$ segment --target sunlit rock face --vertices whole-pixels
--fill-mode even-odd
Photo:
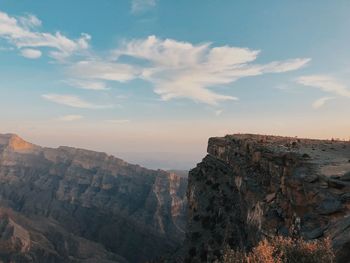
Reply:
[[[0,191],[1,205],[12,210],[30,222],[38,218],[47,224],[51,219],[63,232],[68,233],[78,240],[85,240],[101,247],[101,256],[112,254],[118,255],[119,259],[123,258],[128,262],[143,262],[170,253],[182,243],[184,237],[186,212],[186,195],[187,179],[174,174],[159,170],[149,170],[136,165],[129,164],[120,159],[102,153],[67,147],[60,147],[56,149],[44,148],[26,142],[17,136],[11,135],[0,135]],[[56,262],[69,262],[58,258]],[[61,241],[66,243],[64,234]],[[65,255],[69,258],[69,249]]]
[[[332,239],[338,262],[350,262],[350,142],[312,140],[281,137],[253,135],[233,135],[220,138],[210,138],[208,146],[208,154],[198,166],[190,172],[188,189],[189,217],[183,256],[179,261],[192,262],[212,262],[219,258],[224,248],[228,246],[235,249],[248,249],[256,245],[258,241],[265,237],[277,235],[293,236],[302,236],[307,239],[315,239],[328,236]]]

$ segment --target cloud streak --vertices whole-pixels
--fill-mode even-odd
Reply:
[[[126,119],[112,119],[104,121],[110,124],[123,124],[130,123],[130,120]]]
[[[73,79],[69,79],[71,80],[64,81],[64,82],[73,87],[81,89],[90,90],[100,91],[103,90],[109,90],[106,83],[101,81],[85,80]]]
[[[313,102],[312,106],[314,109],[318,109],[322,107],[330,100],[334,99],[334,97],[323,97]]]
[[[49,94],[48,94],[45,94],[41,97],[49,101],[59,104],[76,108],[89,109],[102,109],[113,108],[113,106],[111,105],[97,105],[86,101],[76,96],[72,95]]]
[[[214,88],[233,83],[241,78],[260,75],[268,73],[281,73],[296,70],[305,66],[311,60],[307,58],[299,58],[282,61],[275,61],[265,64],[253,64],[261,51],[237,47],[226,46],[214,47],[209,43],[195,45],[170,39],[160,39],[155,36],[149,36],[148,38],[126,41],[117,49],[113,51],[113,57],[106,61],[101,60],[91,61],[82,61],[73,65],[70,71],[80,77],[85,78],[104,80],[124,82],[139,78],[153,84],[154,92],[160,96],[162,100],[169,100],[177,98],[186,98],[199,102],[214,105],[227,100],[238,100],[235,96],[217,93]],[[126,58],[132,58],[131,62],[121,62]]]
[[[315,88],[320,89],[325,92],[331,93],[339,96],[346,97],[350,98],[350,89],[348,89],[345,85],[341,83],[337,80],[332,77],[324,75],[307,75],[309,76],[305,76],[299,77],[296,81],[296,82],[305,86],[311,87]]]
[[[131,13],[133,14],[137,14],[142,13],[155,7],[156,5],[156,0],[131,0]]]
[[[21,51],[21,55],[24,57],[31,59],[36,59],[41,57],[42,56],[42,52],[40,50],[32,49],[22,49]]]
[[[83,119],[83,116],[79,115],[67,115],[65,116],[59,117],[58,120],[61,121],[67,122],[71,122]]]
[[[137,65],[131,65],[120,63],[116,63],[108,61],[100,60],[88,60],[84,61],[80,61],[71,66],[68,70],[72,75],[87,79],[107,80],[111,81],[126,82],[133,79],[137,78],[141,73],[141,69],[139,69]]]
[[[83,33],[79,39],[71,39],[63,35],[59,32],[52,33],[42,32],[39,29],[42,23],[36,16],[30,15],[15,17],[11,16],[4,12],[0,12],[0,38],[7,40],[12,45],[19,49],[27,49],[27,51],[22,51],[22,55],[29,58],[40,58],[38,48],[49,48],[49,56],[59,61],[62,61],[74,54],[78,54],[88,49],[89,45],[90,35]]]

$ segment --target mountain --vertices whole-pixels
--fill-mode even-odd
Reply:
[[[30,143],[13,134],[0,135],[0,257],[6,262],[143,262],[172,252],[183,242],[186,220],[186,197],[187,179],[162,170],[151,170],[127,163],[122,160],[103,153],[68,147],[45,148]]]
[[[168,258],[167,262],[213,262],[220,258],[225,248],[249,250],[261,240],[276,235],[302,237],[309,240],[330,236],[339,263],[350,262],[350,142],[327,140],[317,140],[272,136],[240,134],[209,139],[207,156],[189,174],[188,180],[174,171],[150,170],[103,153],[68,147],[44,148],[25,141],[15,134],[0,135],[0,259],[4,262],[60,262],[110,263],[147,262],[162,257]]]
[[[221,256],[222,252],[227,246],[233,249],[250,249],[265,237],[271,237],[277,235],[303,237],[308,240],[316,239],[325,236],[330,237],[337,257],[337,262],[343,263],[350,262],[350,143],[341,141],[315,140],[281,137],[243,134],[239,134],[216,138],[210,138],[208,146],[208,154],[198,166],[189,172],[188,197],[189,210],[188,227],[184,244],[182,256],[178,256],[177,262],[213,262]]]

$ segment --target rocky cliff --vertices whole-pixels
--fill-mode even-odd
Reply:
[[[220,257],[223,249],[228,246],[234,249],[248,249],[254,246],[262,238],[276,235],[295,236],[302,236],[307,239],[316,239],[328,235],[332,240],[338,262],[350,262],[350,142],[314,140],[280,137],[253,135],[233,135],[220,138],[210,138],[208,148],[208,154],[198,166],[190,172],[188,192],[189,212],[189,221],[185,244],[185,262],[212,262]]]
[[[27,142],[14,134],[0,135],[0,204],[3,209],[0,215],[0,258],[11,261],[13,256],[27,260],[19,262],[84,262],[138,262],[142,262],[171,252],[180,245],[184,237],[186,210],[186,194],[187,180],[169,172],[149,170],[136,165],[132,165],[104,153],[66,147],[54,149],[40,147]]]

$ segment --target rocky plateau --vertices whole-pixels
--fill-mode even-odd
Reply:
[[[239,134],[216,138],[209,138],[208,155],[190,173],[187,193],[189,208],[188,226],[182,254],[176,258],[177,262],[212,262],[219,260],[225,248],[249,250],[264,238],[271,237],[276,235],[302,237],[308,240],[321,238],[326,236],[330,237],[337,258],[337,262],[346,263],[350,262],[350,143],[345,141],[303,139],[273,136]]]

